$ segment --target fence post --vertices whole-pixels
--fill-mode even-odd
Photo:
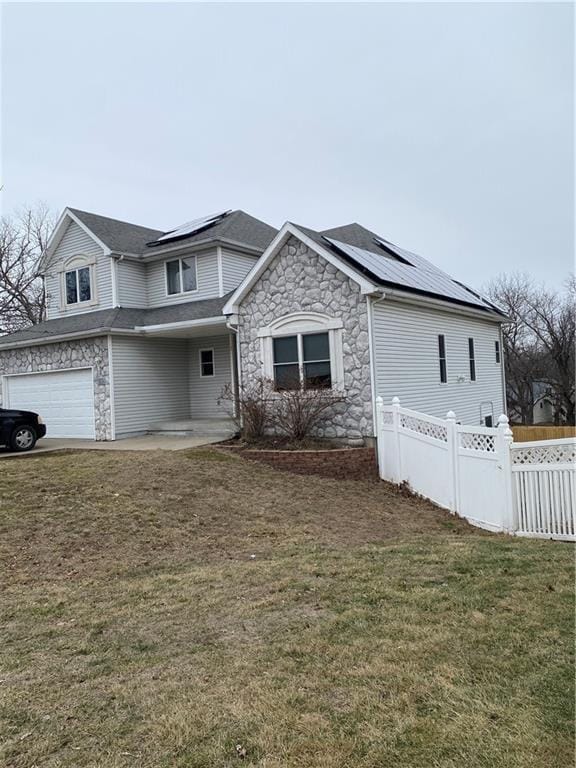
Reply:
[[[384,443],[383,420],[383,400],[382,396],[376,396],[376,443],[378,464],[379,474],[380,478],[384,479]]]
[[[456,414],[450,410],[446,416],[447,439],[448,453],[449,480],[451,489],[450,502],[450,512],[457,513],[459,509],[458,491],[459,487],[458,466],[458,439],[456,419]]]
[[[400,399],[397,397],[393,397],[392,402],[392,407],[393,411],[392,415],[393,419],[394,439],[394,443],[396,455],[394,478],[394,482],[399,484],[403,481],[402,470],[401,452],[400,431]]]
[[[508,418],[505,414],[501,414],[498,420],[498,426],[496,439],[496,443],[500,467],[503,473],[503,492],[504,496],[503,517],[503,530],[510,533],[515,533],[517,526],[515,506],[513,495],[512,484],[511,445],[513,441],[513,434],[509,426]]]

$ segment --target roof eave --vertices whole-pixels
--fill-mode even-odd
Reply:
[[[143,335],[138,331],[131,329],[113,328],[109,326],[103,326],[98,328],[83,331],[79,331],[62,334],[57,334],[53,336],[47,336],[37,337],[29,339],[4,343],[0,340],[0,352],[11,349],[33,346],[40,346],[74,339],[89,338],[106,335]]]
[[[415,290],[408,290],[400,289],[394,286],[380,282],[380,284],[384,292],[384,298],[389,297],[405,303],[420,305],[424,304],[438,309],[442,309],[460,314],[466,314],[502,323],[510,322],[509,318],[487,308],[486,309],[448,298],[444,298],[414,289]]]
[[[149,252],[142,252],[139,257],[139,261],[146,262],[154,261],[157,257],[161,257],[186,250],[191,251],[202,250],[209,246],[226,245],[231,247],[238,248],[246,252],[250,252],[257,256],[261,255],[266,251],[264,249],[235,240],[228,238],[215,236],[191,243],[181,241],[177,244],[170,247],[159,248],[155,247]]]
[[[47,260],[51,258],[59,244],[65,232],[68,219],[77,224],[98,246],[102,248],[104,255],[111,256],[111,249],[92,232],[76,214],[66,207],[59,218],[44,250],[40,255],[35,265],[35,272],[40,274],[44,267]]]

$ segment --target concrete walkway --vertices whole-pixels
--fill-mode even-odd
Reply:
[[[35,448],[31,451],[23,453],[14,453],[0,447],[0,459],[32,457],[44,453],[67,450],[95,450],[128,451],[164,450],[175,451],[189,449],[222,441],[222,436],[187,436],[147,435],[143,436],[107,442],[100,442],[88,440],[47,438],[39,440]]]

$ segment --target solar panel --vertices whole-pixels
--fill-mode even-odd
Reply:
[[[383,281],[403,287],[408,288],[486,308],[493,309],[489,304],[473,293],[454,281],[446,274],[432,265],[423,258],[383,241],[385,246],[398,252],[399,257],[411,263],[395,262],[388,258],[380,257],[376,254],[355,246],[325,237],[328,242]]]
[[[190,235],[203,228],[213,224],[222,219],[232,211],[228,210],[199,218],[186,223],[166,233],[153,242],[158,243],[173,239],[179,238]]]

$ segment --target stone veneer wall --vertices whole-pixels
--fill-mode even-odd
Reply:
[[[107,337],[93,338],[3,350],[0,350],[0,375],[55,371],[62,369],[77,368],[92,366],[94,370],[95,424],[96,440],[112,440],[110,396],[110,382]],[[0,389],[0,406],[2,394]]]
[[[343,321],[344,384],[347,402],[335,405],[317,432],[317,436],[327,438],[343,438],[351,440],[373,435],[367,302],[358,285],[296,238],[291,238],[265,270],[258,282],[243,300],[240,307],[238,328],[243,382],[262,375],[261,345],[257,334],[260,328],[289,313],[301,311],[320,312]]]

